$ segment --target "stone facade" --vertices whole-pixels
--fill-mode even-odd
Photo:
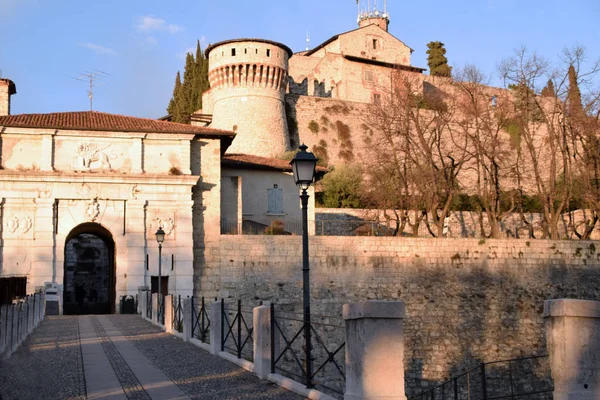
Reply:
[[[162,252],[162,275],[168,278],[169,292],[186,296],[192,294],[194,281],[194,235],[198,236],[197,243],[204,240],[195,227],[203,225],[204,215],[192,213],[195,200],[198,205],[194,209],[201,210],[201,204],[210,204],[218,227],[219,196],[213,204],[210,196],[203,197],[203,188],[219,190],[220,175],[212,176],[213,171],[220,169],[220,137],[211,129],[182,127],[183,133],[169,131],[180,126],[165,122],[158,125],[167,131],[135,131],[138,125],[153,125],[154,121],[90,112],[79,115],[76,124],[91,124],[96,119],[124,118],[131,123],[130,131],[59,128],[69,121],[69,113],[45,116],[64,120],[56,121],[57,128],[31,128],[18,126],[21,116],[9,116],[0,121],[1,163],[0,175],[2,240],[0,276],[26,276],[28,293],[50,281],[65,285],[71,296],[79,281],[73,277],[86,272],[83,263],[73,263],[73,238],[82,234],[94,235],[100,232],[103,240],[110,243],[113,256],[99,280],[109,279],[113,313],[122,295],[136,295],[139,286],[150,286],[150,277],[158,275],[158,247],[154,233],[160,226],[167,233]],[[86,288],[88,296],[93,282],[89,281]]]
[[[483,361],[492,361],[545,353],[546,348],[542,312],[543,300],[566,297],[592,300],[600,297],[600,255],[597,250],[598,243],[593,241],[508,240],[328,237],[311,237],[310,252],[312,310],[315,314],[340,316],[343,304],[371,300],[401,300],[406,304],[405,335],[405,356],[407,395],[415,394],[429,384],[441,381]],[[300,309],[302,296],[301,237],[222,236],[217,246],[208,249],[206,266],[197,278],[196,295],[207,297],[243,298],[243,304],[255,304],[260,300],[277,302],[279,308]]]

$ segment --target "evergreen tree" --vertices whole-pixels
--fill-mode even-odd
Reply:
[[[178,70],[176,77],[174,86],[173,95],[171,99],[167,108],[167,112],[172,116],[176,114],[178,110],[177,109],[177,103],[179,99],[180,95],[181,87],[181,82],[180,73]]]
[[[583,109],[580,90],[578,86],[577,78],[577,74],[573,65],[571,64],[568,71],[568,76],[569,84],[567,98],[567,110],[570,116],[576,116],[580,114]]]
[[[201,48],[200,41],[198,41],[197,44],[196,56],[194,91],[195,97],[193,102],[194,106],[194,111],[202,108],[202,95],[210,86],[208,78],[208,60],[205,58],[204,53]]]
[[[428,49],[426,53],[428,54],[428,64],[430,71],[430,76],[436,76],[451,77],[451,72],[452,68],[448,64],[448,60],[445,55],[447,50],[444,47],[444,43],[437,41],[433,41],[427,44]]]
[[[195,98],[194,87],[195,73],[196,65],[193,54],[187,53],[186,56],[186,64],[185,62],[183,81],[181,88],[182,106],[182,112],[188,116],[195,111],[193,102]],[[183,121],[176,121],[179,122],[185,122]]]
[[[542,89],[541,94],[544,97],[555,97],[556,95],[556,93],[554,85],[552,80],[550,79],[549,79],[545,87]]]
[[[172,116],[172,122],[190,123],[190,115],[202,107],[202,93],[209,89],[210,86],[208,78],[208,60],[204,55],[198,40],[195,58],[191,53],[187,53],[182,82],[180,72],[177,72],[173,94],[166,111]]]

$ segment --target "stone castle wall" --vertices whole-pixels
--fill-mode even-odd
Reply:
[[[418,393],[427,383],[439,382],[481,361],[490,361],[546,353],[542,314],[542,306],[545,299],[564,297],[597,300],[600,295],[600,254],[597,250],[598,242],[585,241],[439,239],[376,237],[310,237],[310,248],[312,308],[315,314],[340,315],[342,304],[370,299],[402,299],[407,306],[405,363],[408,395]],[[300,309],[302,292],[301,257],[301,237],[223,236],[206,249],[206,265],[195,277],[195,295],[210,297],[240,298],[250,307],[260,300],[271,300],[284,307]]]

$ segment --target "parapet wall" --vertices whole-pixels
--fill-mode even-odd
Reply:
[[[400,299],[406,303],[407,315],[405,327],[406,337],[405,363],[407,392],[409,396],[421,390],[428,383],[439,382],[481,361],[493,361],[546,352],[542,314],[543,300],[565,297],[597,301],[600,296],[600,254],[597,250],[600,242],[588,241],[438,239],[382,237],[310,237],[310,249],[312,310],[316,314],[339,315],[343,304],[372,299]],[[262,300],[272,300],[279,304],[300,309],[302,292],[301,237],[237,236],[221,235],[219,242],[206,248],[207,264],[196,276],[196,295],[210,297],[241,298],[249,304]]]

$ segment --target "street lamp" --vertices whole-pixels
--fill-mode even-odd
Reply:
[[[303,258],[302,270],[303,272],[303,306],[304,310],[303,315],[305,345],[306,367],[306,384],[308,388],[312,388],[312,378],[311,339],[310,308],[309,258],[308,235],[308,220],[307,213],[309,196],[306,191],[312,183],[315,175],[317,159],[314,154],[306,151],[308,147],[302,143],[299,151],[290,163],[293,171],[295,183],[302,191],[300,195],[302,206],[302,236]]]
[[[159,312],[160,316],[161,302],[161,296],[162,292],[161,283],[162,251],[162,244],[165,238],[165,233],[162,229],[162,227],[159,227],[155,234],[156,238],[159,248],[159,255],[158,278],[158,286],[157,293],[158,291]]]

